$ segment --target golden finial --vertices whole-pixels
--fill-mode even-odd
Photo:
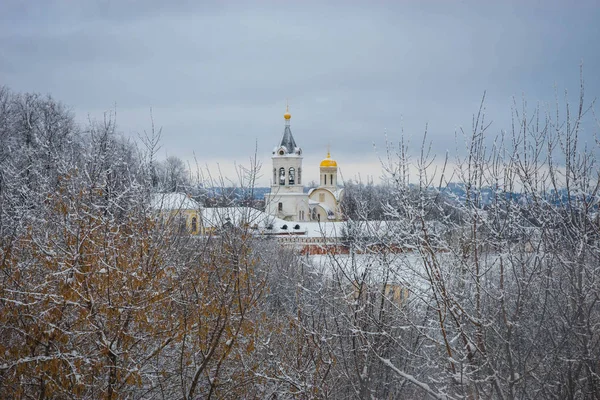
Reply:
[[[327,158],[330,158],[330,143],[328,143],[327,148]]]
[[[284,117],[287,121],[288,120],[291,118],[291,114],[289,112],[289,104],[287,98],[286,101],[286,111],[284,115]]]

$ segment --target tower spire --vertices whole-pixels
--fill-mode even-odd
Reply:
[[[279,147],[274,150],[274,155],[276,151],[280,157],[285,154],[292,155],[301,155],[301,149],[297,146],[292,134],[290,127],[290,123],[291,115],[289,111],[289,106],[286,99],[286,112],[284,113],[285,125],[284,133],[281,141]]]
[[[286,111],[284,114],[284,118],[286,122],[286,126],[289,126],[291,117],[291,115],[289,112],[289,104],[287,98],[286,100]]]

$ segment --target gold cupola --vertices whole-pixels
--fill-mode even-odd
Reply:
[[[327,157],[321,161],[320,166],[321,167],[337,167],[337,162],[331,158],[329,150],[327,153]]]

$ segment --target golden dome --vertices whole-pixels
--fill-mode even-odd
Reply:
[[[327,157],[321,161],[320,166],[321,167],[337,167],[337,162],[330,157],[330,153],[328,151],[327,156]]]
[[[284,117],[286,120],[290,120],[291,116],[291,115],[287,110],[285,114],[284,113]]]

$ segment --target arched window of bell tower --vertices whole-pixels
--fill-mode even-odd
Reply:
[[[285,168],[281,167],[279,170],[279,185],[285,185]]]
[[[295,168],[291,167],[290,166],[288,177],[289,185],[294,185],[295,183]]]

